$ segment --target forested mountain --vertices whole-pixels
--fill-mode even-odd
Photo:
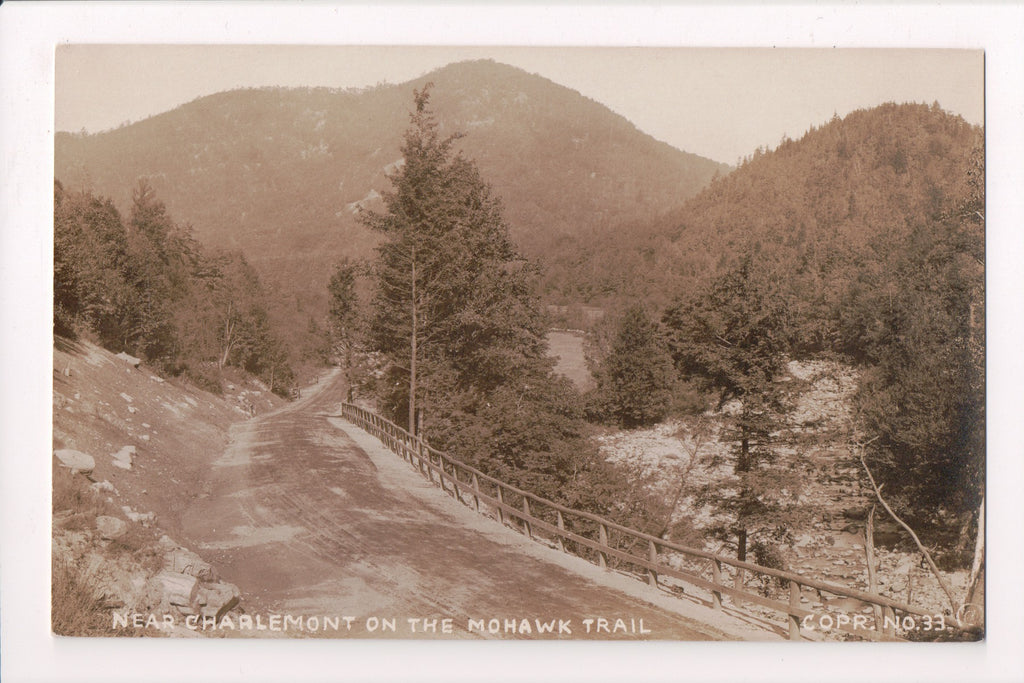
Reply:
[[[400,161],[401,134],[408,122],[408,105],[413,89],[434,81],[433,99],[442,133],[464,133],[457,146],[476,162],[504,204],[513,239],[528,257],[539,258],[590,240],[626,220],[648,220],[681,203],[729,168],[658,142],[600,104],[541,77],[487,60],[450,65],[411,82],[353,91],[272,88],[240,90],[209,96],[128,126],[95,135],[57,134],[55,176],[70,190],[83,188],[112,199],[123,212],[130,204],[128,189],[145,176],[177,220],[190,224],[198,241],[214,246],[241,250],[271,286],[287,293],[288,306],[324,312],[326,283],[332,266],[343,256],[368,257],[377,238],[355,220],[359,207],[379,208],[379,193],[390,187],[385,175]]]
[[[696,381],[713,394],[720,406],[734,398],[741,404],[733,422],[737,492],[726,511],[736,517],[725,535],[737,539],[742,555],[748,533],[765,512],[778,524],[784,518],[763,488],[773,474],[774,432],[785,422],[786,400],[778,379],[788,358],[828,355],[859,365],[864,375],[855,402],[850,438],[863,439],[867,460],[898,510],[937,544],[951,534],[959,551],[965,549],[984,491],[985,423],[985,184],[983,131],[933,105],[887,105],[838,118],[770,152],[759,150],[736,170],[663,219],[613,236],[580,257],[586,267],[603,275],[608,301],[617,306],[640,298],[660,317],[664,343],[682,380]],[[665,384],[650,362],[630,374],[650,378],[645,388],[604,382],[611,390],[595,402],[607,417],[623,422],[623,410]],[[631,358],[612,341],[631,325],[629,315],[611,315],[597,349],[599,378],[614,378],[616,369]],[[795,489],[774,483],[774,492]],[[658,358],[657,348],[643,357]]]
[[[895,242],[915,225],[938,215],[966,193],[972,153],[980,153],[984,132],[936,106],[887,104],[831,120],[796,140],[785,139],[775,150],[756,150],[737,170],[718,179],[698,195],[653,221],[638,220],[559,252],[551,267],[561,278],[555,286],[571,291],[575,300],[627,305],[639,298],[660,306],[672,299],[679,290],[709,278],[737,261],[739,247],[750,244],[788,258],[794,273],[805,273],[808,301],[827,295],[828,278],[847,256]]]

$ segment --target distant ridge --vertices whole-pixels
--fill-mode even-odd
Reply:
[[[55,175],[70,190],[85,188],[111,198],[125,211],[136,179],[146,176],[175,219],[192,225],[196,236],[206,244],[242,250],[266,278],[300,306],[318,310],[324,307],[326,281],[332,265],[344,256],[369,256],[376,238],[356,223],[357,210],[377,206],[379,193],[390,188],[385,175],[400,158],[399,148],[414,90],[434,82],[432,101],[444,130],[467,134],[459,143],[503,199],[513,237],[528,256],[547,259],[563,243],[604,233],[624,221],[650,219],[680,204],[730,167],[676,149],[637,130],[633,124],[596,102],[540,76],[485,59],[448,65],[407,83],[355,90],[267,88],[236,90],[203,97],[175,109],[114,130],[92,135],[56,134]]]

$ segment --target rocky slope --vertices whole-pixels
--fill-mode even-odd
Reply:
[[[858,374],[850,368],[830,361],[789,362],[787,380],[796,399],[788,428],[788,445],[781,448],[778,466],[797,469],[806,479],[800,502],[812,513],[809,524],[793,531],[793,542],[779,548],[786,569],[812,578],[868,591],[865,531],[867,512],[875,501],[857,456],[851,450],[851,424],[850,399],[857,386]],[[728,454],[728,446],[720,437],[723,415],[709,412],[697,420],[670,420],[653,428],[611,433],[598,437],[603,451],[610,459],[632,465],[651,480],[653,485],[670,499],[683,477],[684,493],[675,514],[678,520],[686,518],[699,527],[710,525],[713,518],[708,509],[695,506],[692,491],[706,484],[726,481],[730,474],[728,463],[712,464]],[[947,599],[910,540],[879,506],[875,515],[875,550],[879,594],[953,618]],[[804,607],[829,612],[849,610],[851,606],[840,601],[803,596]],[[967,593],[967,571],[942,572],[956,596],[962,599]],[[728,554],[735,552],[710,541],[705,549]],[[855,605],[856,610],[865,610],[865,605]]]
[[[225,396],[215,396],[182,382],[161,378],[129,356],[112,354],[92,344],[57,338],[54,350],[53,425],[54,471],[53,506],[53,629],[63,635],[111,635],[136,633],[147,624],[133,622],[133,614],[171,614],[180,617],[166,632],[180,635],[194,632],[185,625],[187,618],[199,619],[243,608],[237,587],[220,581],[213,566],[174,540],[180,530],[180,516],[192,500],[205,494],[203,482],[210,455],[223,452],[228,425],[279,406],[282,401],[257,385],[230,384]]]

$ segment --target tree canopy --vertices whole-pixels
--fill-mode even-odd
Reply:
[[[233,365],[260,377],[277,393],[288,394],[295,380],[287,351],[269,324],[265,294],[254,269],[238,254],[204,250],[191,236],[190,228],[176,224],[147,181],[141,180],[133,190],[133,207],[126,223],[111,201],[85,192],[67,193],[59,182],[55,182],[54,261],[54,333],[72,337],[81,333],[92,335],[105,347],[138,355],[170,374],[188,373],[209,388],[217,388],[217,379],[210,369]]]
[[[593,445],[587,441],[581,400],[569,381],[552,374],[553,361],[546,356],[545,318],[536,291],[536,269],[517,252],[510,239],[500,203],[475,166],[452,147],[459,135],[443,135],[430,109],[428,87],[416,92],[402,151],[404,162],[391,177],[393,189],[383,195],[386,212],[364,214],[364,222],[384,236],[374,270],[376,283],[367,343],[385,359],[382,378],[377,384],[379,405],[387,414],[416,431],[432,445],[509,482],[555,499],[590,506],[610,504],[593,495],[595,474],[604,467]]]

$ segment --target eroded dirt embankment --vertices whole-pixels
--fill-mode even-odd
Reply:
[[[56,338],[53,354],[53,571],[54,575],[53,626],[58,632],[71,635],[117,635],[140,632],[133,627],[116,626],[111,614],[169,612],[180,620],[189,614],[218,613],[226,604],[237,601],[237,588],[219,580],[215,569],[180,543],[180,515],[198,498],[206,494],[210,461],[224,451],[229,441],[228,428],[258,412],[277,409],[284,401],[240,375],[219,397],[180,381],[164,379],[131,357],[118,357],[90,343]]]

